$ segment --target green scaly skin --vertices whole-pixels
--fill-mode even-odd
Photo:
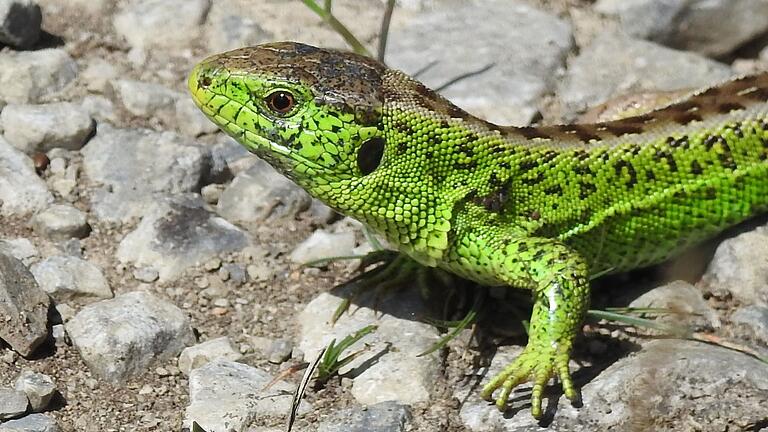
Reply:
[[[572,345],[589,303],[589,277],[601,273],[623,271],[660,262],[687,247],[768,208],[768,73],[731,81],[648,114],[605,123],[518,128],[497,126],[469,115],[413,79],[372,60],[353,54],[287,42],[240,49],[208,58],[192,70],[188,85],[197,104],[208,117],[252,152],[265,159],[313,195],[343,213],[364,222],[423,265],[439,267],[486,285],[501,285],[531,290],[534,300],[528,343],[521,355],[481,390],[488,399],[499,389],[495,403],[503,410],[512,389],[523,382],[532,381],[532,415],[541,418],[541,393],[551,377],[558,376],[568,399],[578,400],[568,367]]]

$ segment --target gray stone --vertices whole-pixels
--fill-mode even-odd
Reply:
[[[141,375],[155,362],[164,361],[177,356],[183,348],[194,343],[195,337],[186,314],[174,305],[149,293],[137,291],[121,295],[109,300],[105,300],[86,306],[65,325],[70,338],[93,374],[101,379],[113,384],[119,384],[131,377]]]
[[[86,238],[90,232],[90,227],[87,222],[85,213],[74,207],[69,205],[56,204],[49,207],[33,216],[31,224],[36,233],[51,240],[57,241],[61,241],[73,238]]]
[[[487,431],[510,432],[555,430],[582,431],[633,430],[640,424],[642,430],[685,430],[692,425],[707,425],[701,430],[714,431],[731,428],[746,429],[765,418],[764,400],[768,394],[768,365],[741,353],[697,342],[681,340],[656,340],[647,344],[638,352],[618,360],[581,388],[583,406],[577,409],[558,392],[554,393],[559,400],[544,401],[543,408],[554,403],[553,422],[544,429],[529,413],[530,392],[517,390],[511,397],[517,407],[506,416],[499,415],[495,406],[479,398],[477,388],[466,387],[455,395],[463,402],[460,415],[466,426],[472,431]],[[493,365],[485,379],[490,379],[495,372]],[[511,361],[515,356],[509,356],[503,363]],[[572,371],[578,369],[573,361]]]
[[[206,431],[227,431],[244,432],[249,424],[261,418],[283,416],[290,410],[294,386],[283,381],[277,381],[267,389],[263,388],[272,381],[272,376],[261,370],[242,364],[223,359],[218,359],[192,371],[189,378],[190,405],[186,409],[184,424],[188,428],[194,420]],[[303,402],[299,408],[299,413],[305,413],[311,409],[309,403]]]
[[[41,288],[58,302],[63,302],[75,299],[82,300],[96,300],[114,297],[112,291],[101,270],[96,265],[75,256],[52,256],[33,266],[31,270]]]
[[[752,337],[768,344],[768,307],[753,305],[738,308],[731,316],[731,322],[738,325],[745,327],[752,333]],[[741,334],[747,339],[750,336]]]
[[[211,156],[211,166],[210,177],[205,181],[208,183],[222,183],[230,181],[236,175],[246,170],[256,163],[257,159],[252,155],[241,145],[229,136],[220,134],[215,142],[210,146]]]
[[[712,328],[720,327],[720,320],[716,313],[703,298],[703,293],[692,285],[684,281],[675,281],[650,290],[631,302],[628,307],[641,308],[658,308],[670,310],[672,314],[664,314],[658,317],[657,321],[668,324]]]
[[[224,359],[233,361],[237,361],[241,359],[242,355],[233,345],[229,338],[225,337],[219,337],[184,349],[181,353],[178,360],[178,366],[182,373],[188,375],[192,370],[200,367],[216,359]]]
[[[298,245],[291,253],[289,257],[293,262],[302,264],[331,257],[352,255],[356,244],[355,233],[350,231],[345,232],[331,233],[321,229],[318,229],[308,238]]]
[[[0,136],[0,216],[6,216],[16,214],[25,214],[43,210],[53,201],[53,197],[48,190],[44,181],[37,176],[32,160],[27,156],[9,144]]]
[[[758,36],[768,31],[768,3],[762,0],[601,0],[595,6],[599,12],[617,15],[625,32],[633,36],[654,41],[677,49],[695,51],[708,56],[718,57],[728,54]]]
[[[126,236],[118,247],[117,256],[122,263],[130,263],[138,267],[151,267],[158,271],[160,281],[172,280],[179,276],[187,269],[226,253],[238,251],[247,246],[250,240],[246,233],[223,219],[208,211],[199,195],[182,195],[160,199],[151,206],[137,228]]]
[[[48,335],[48,312],[50,305],[50,299],[38,286],[33,276],[20,260],[0,253],[0,316],[4,317],[0,322],[0,338],[6,342],[21,355],[26,357],[33,353],[40,344],[45,341]]]
[[[350,409],[346,409],[333,413],[330,418],[322,422],[318,427],[317,432],[403,432],[407,430],[407,426],[411,419],[410,407],[392,402],[384,402],[368,406],[363,409],[356,408]]]
[[[92,180],[105,186],[91,196],[93,214],[100,220],[112,222],[124,222],[141,216],[149,205],[158,199],[153,193],[179,193],[199,190],[205,177],[208,177],[209,157],[205,150],[201,148],[192,140],[170,132],[158,132],[142,129],[116,129],[106,126],[99,126],[97,135],[82,149],[84,173]]]
[[[196,137],[205,134],[213,133],[219,130],[218,126],[209,120],[197,107],[190,97],[180,97],[175,103],[175,110],[176,122],[179,132],[187,136]]]
[[[39,257],[39,252],[29,239],[23,238],[0,240],[0,254],[10,255],[21,261],[27,266]]]
[[[217,212],[226,219],[235,223],[260,223],[268,220],[283,219],[291,219],[308,208],[311,202],[310,196],[300,187],[279,173],[266,162],[260,159],[254,158],[254,165],[246,171],[237,175],[233,181],[222,193],[217,206]]]
[[[0,432],[59,432],[60,429],[53,418],[47,415],[41,414],[32,414],[22,418],[9,421],[0,425]]]
[[[487,66],[488,70],[458,81],[440,93],[462,108],[493,122],[520,125],[528,124],[537,112],[540,98],[553,91],[559,73],[564,67],[565,59],[573,44],[570,25],[565,21],[518,1],[500,0],[481,0],[470,2],[444,2],[434,10],[417,14],[401,25],[396,25],[390,33],[387,51],[387,63],[410,74],[431,66],[417,77],[429,87],[436,88],[461,75],[476,72]]]
[[[755,264],[768,261],[768,231],[764,228],[743,233],[722,242],[718,247],[702,279],[703,285],[716,291],[725,290],[729,292],[743,304],[754,304],[762,306],[768,306],[768,266]]]
[[[20,392],[24,393],[29,401],[32,412],[41,412],[47,408],[56,393],[56,386],[52,378],[44,374],[31,371],[23,371],[15,382],[15,389]]]
[[[206,18],[210,5],[210,0],[135,0],[125,3],[123,8],[115,15],[113,21],[116,33],[127,40],[130,46],[141,49],[153,47],[171,50],[178,50],[190,47],[196,40],[200,39],[203,24]]]
[[[332,316],[342,299],[330,293],[324,293],[312,300],[298,316],[298,322],[300,326],[298,348],[305,353],[305,361],[313,361],[319,352],[333,340],[339,341],[365,327],[372,324],[379,327],[350,347],[346,353],[364,350],[362,354],[339,372],[344,373],[353,371],[354,379],[351,392],[354,398],[365,406],[387,401],[393,401],[408,405],[429,400],[431,392],[440,372],[440,356],[438,352],[418,357],[439,339],[436,329],[430,325],[410,318],[428,313],[417,289],[405,289],[394,296],[377,297],[372,293],[355,297],[354,313],[344,313],[336,323],[332,324]]]
[[[224,7],[217,7],[215,3],[211,10],[206,31],[207,36],[206,39],[208,51],[213,52],[223,52],[238,48],[245,46],[253,46],[275,39],[272,35],[263,29],[254,21],[246,17],[231,13],[231,10],[224,4],[220,5]]]
[[[148,118],[162,115],[167,117],[173,115],[176,102],[185,96],[182,93],[174,91],[160,84],[132,80],[122,79],[111,81],[111,87],[117,99],[128,112],[136,116]]]
[[[104,96],[100,95],[87,95],[82,99],[81,104],[82,108],[93,118],[100,122],[116,123],[118,119],[113,102]]]
[[[40,7],[36,4],[34,0],[0,0],[0,43],[24,49],[32,47],[38,40],[41,32],[42,14]]]
[[[274,364],[280,364],[290,359],[293,349],[293,342],[287,339],[280,338],[273,340],[269,348],[268,361]]]
[[[134,278],[138,280],[143,282],[150,283],[157,281],[159,279],[159,275],[158,271],[152,268],[148,267],[143,267],[141,268],[134,269],[133,274]]]
[[[95,123],[86,110],[80,106],[69,102],[59,102],[54,103],[35,105],[9,104],[0,112],[0,125],[3,129],[5,138],[17,148],[28,154],[36,152],[46,152],[54,148],[62,148],[70,150],[78,150],[83,147],[87,139],[94,131]]]
[[[648,42],[634,39],[618,34],[601,34],[572,61],[558,92],[567,113],[571,115],[604,102],[616,95],[660,91],[666,91],[695,88],[712,85],[730,77],[731,71],[727,66],[692,53],[677,51]]]
[[[0,53],[0,103],[17,103],[21,104],[42,102],[46,99],[58,93],[74,80],[77,75],[77,65],[65,50],[49,48],[34,51],[16,52],[6,50]]]
[[[80,74],[81,81],[85,83],[86,87],[91,91],[102,93],[108,90],[109,84],[119,76],[119,72],[115,65],[105,59],[99,58],[93,58],[88,61],[87,67]]]
[[[21,416],[27,412],[28,404],[27,396],[23,392],[6,388],[0,388],[0,421],[6,420]]]

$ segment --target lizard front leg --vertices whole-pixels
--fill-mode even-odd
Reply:
[[[481,230],[482,234],[466,233],[454,243],[455,260],[463,267],[476,271],[473,266],[481,266],[492,271],[498,281],[513,287],[532,290],[534,303],[529,329],[529,340],[522,354],[484,387],[481,394],[485,399],[492,400],[494,392],[500,389],[495,405],[505,410],[509,395],[516,386],[529,381],[533,383],[532,398],[532,414],[536,419],[542,416],[541,401],[542,393],[550,378],[557,376],[562,384],[564,393],[569,400],[578,401],[578,394],[573,384],[569,369],[569,363],[573,342],[582,323],[589,303],[589,292],[588,267],[584,259],[565,245],[552,239],[507,235],[486,227]]]

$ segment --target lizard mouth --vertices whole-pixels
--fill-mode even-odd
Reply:
[[[303,157],[289,147],[274,141],[257,132],[246,129],[238,125],[233,118],[224,117],[220,112],[221,103],[213,103],[215,98],[225,98],[225,96],[212,90],[211,86],[220,70],[204,61],[195,67],[191,72],[188,79],[188,88],[195,103],[201,111],[223,131],[232,137],[251,152],[268,161],[283,164],[288,161],[293,165],[300,164],[319,171],[322,167],[318,164]],[[227,97],[227,103],[236,103],[241,109],[249,109],[237,101]]]

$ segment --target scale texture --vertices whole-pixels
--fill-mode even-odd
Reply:
[[[609,122],[535,127],[502,127],[472,116],[406,75],[360,55],[285,42],[239,49],[210,57],[198,65],[189,76],[189,88],[200,110],[227,133],[322,201],[382,234],[404,253],[425,265],[440,267],[486,285],[501,285],[532,290],[534,301],[527,346],[522,354],[484,388],[482,394],[503,409],[513,388],[526,381],[533,382],[532,414],[541,417],[541,392],[551,377],[558,376],[568,399],[577,400],[568,365],[573,342],[589,303],[589,277],[599,274],[624,271],[656,263],[768,208],[768,74],[740,78],[703,91],[647,114]]]

